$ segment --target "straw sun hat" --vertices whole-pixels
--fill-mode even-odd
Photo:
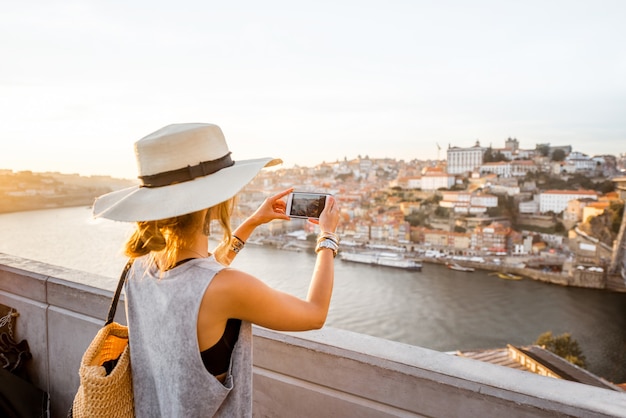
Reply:
[[[282,163],[281,159],[263,158],[239,161],[233,161],[222,131],[217,125],[200,123],[186,123],[169,125],[143,138],[135,143],[135,152],[137,161],[140,185],[105,194],[97,198],[93,207],[94,216],[120,221],[146,221],[162,219],[198,211],[215,205],[232,197],[254,178],[262,168]]]

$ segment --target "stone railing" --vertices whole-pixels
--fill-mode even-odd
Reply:
[[[626,394],[584,385],[540,376],[404,344],[331,328],[301,333],[282,333],[254,328],[254,410],[257,417],[408,417],[499,417],[504,416],[527,417],[569,416],[584,417],[626,417]],[[52,417],[65,417],[78,385],[78,364],[87,345],[101,325],[109,304],[111,292],[83,283],[96,283],[98,278],[85,273],[0,254],[0,302],[18,310],[17,337],[28,341],[33,357],[27,371],[35,384],[50,394]],[[124,324],[124,309],[121,303],[117,319]]]

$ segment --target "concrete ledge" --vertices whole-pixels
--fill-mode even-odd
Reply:
[[[346,416],[370,416],[361,414],[352,415],[351,411],[365,409],[375,416],[497,417],[509,415],[517,417],[560,416],[626,416],[626,397],[619,393],[576,383],[554,379],[454,356],[423,348],[389,341],[365,335],[330,328],[304,333],[281,333],[255,328],[254,353],[255,379],[265,384],[255,386],[255,411],[262,411],[271,417],[272,410],[264,411],[267,406],[287,413],[283,416],[327,416],[318,412],[330,407],[329,415]],[[307,389],[316,393],[313,409],[309,409],[306,403],[294,403],[292,399],[301,399]]]
[[[281,333],[254,327],[254,410],[257,417],[309,417],[332,416],[387,417],[409,416],[448,417],[499,417],[503,416],[528,417],[572,416],[577,417],[626,417],[626,396],[620,393],[576,383],[553,379],[450,355],[435,351],[332,328],[302,333]],[[28,371],[35,384],[51,394],[52,417],[65,417],[78,385],[78,367],[84,350],[102,324],[113,292],[68,280],[79,276],[84,279],[88,274],[0,254],[0,302],[18,310],[17,339],[27,339],[33,356]],[[124,305],[120,303],[116,319],[125,323]],[[98,276],[90,276],[85,280],[97,282]]]

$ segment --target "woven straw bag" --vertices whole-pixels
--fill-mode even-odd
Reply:
[[[132,259],[126,264],[119,281],[117,289],[110,306],[107,320],[90,344],[82,358],[79,370],[80,384],[72,405],[69,416],[78,418],[89,417],[134,417],[132,380],[130,358],[130,348],[128,342],[128,328],[113,321],[120,294],[128,271],[132,263]],[[107,375],[107,370],[111,365],[112,369]]]

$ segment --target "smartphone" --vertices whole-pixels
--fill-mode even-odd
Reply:
[[[292,218],[313,218],[318,219],[325,206],[326,198],[329,194],[325,193],[293,192],[289,194],[287,201],[286,214]]]

